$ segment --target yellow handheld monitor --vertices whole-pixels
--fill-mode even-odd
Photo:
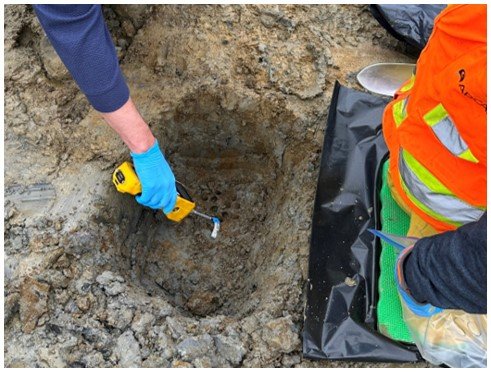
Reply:
[[[113,173],[112,180],[118,192],[124,193],[128,193],[135,196],[142,192],[141,184],[131,162],[126,161],[119,166]],[[189,194],[182,184],[176,181],[176,188],[178,192],[178,195],[175,207],[171,212],[165,215],[172,221],[179,222],[191,213],[195,209],[195,204],[192,200]]]

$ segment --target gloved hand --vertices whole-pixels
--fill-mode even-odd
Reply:
[[[413,340],[417,346],[423,358],[435,365],[445,364],[451,367],[461,368],[478,367],[482,368],[487,366],[487,314],[470,314],[461,310],[443,309],[427,303],[419,303],[412,297],[403,275],[404,263],[414,246],[409,246],[401,251],[396,262],[395,276],[401,300],[404,321],[411,333]]]
[[[172,211],[176,203],[177,197],[177,192],[175,184],[175,177],[170,167],[161,151],[157,139],[154,144],[150,149],[143,153],[139,154],[131,152],[135,169],[142,186],[142,194],[136,197],[137,202],[145,206],[155,209],[163,209],[164,213],[167,214]]]
[[[404,277],[403,268],[404,262],[407,257],[411,252],[414,246],[414,244],[402,250],[399,255],[397,259],[395,270],[395,277],[399,293],[403,302],[403,305],[405,305],[415,314],[422,317],[429,317],[442,311],[442,309],[438,307],[432,305],[428,303],[423,304],[418,302],[412,297],[408,288]]]

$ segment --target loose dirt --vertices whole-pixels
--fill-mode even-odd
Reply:
[[[104,15],[114,39],[133,98],[156,135],[178,179],[185,184],[202,212],[219,216],[223,223],[217,240],[210,239],[211,223],[192,215],[178,225],[166,220],[161,213],[142,208],[130,196],[118,194],[111,183],[112,170],[129,157],[129,151],[86,102],[44,35],[30,6],[6,5],[5,14],[5,366],[14,367],[187,367],[360,366],[364,363],[314,362],[301,357],[301,335],[312,211],[322,143],[332,89],[336,80],[356,88],[355,75],[365,65],[378,62],[414,62],[405,47],[387,34],[370,15],[367,6],[324,5],[320,6],[104,6]]]

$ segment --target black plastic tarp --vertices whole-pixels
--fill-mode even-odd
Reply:
[[[377,287],[379,268],[380,244],[366,228],[379,228],[379,171],[388,153],[381,129],[381,117],[388,100],[343,87],[336,83],[332,99],[325,136],[314,208],[309,263],[309,274],[303,338],[303,353],[307,358],[369,361],[400,362],[421,360],[415,345],[406,345],[392,340],[377,332],[376,307],[378,294]]]
[[[434,18],[447,6],[444,4],[419,4],[409,5],[398,4],[394,5],[384,4],[382,5],[371,5],[370,9],[373,15],[383,27],[389,31],[392,35],[398,39],[406,42],[415,47],[420,51],[424,48],[431,34],[433,28]]]

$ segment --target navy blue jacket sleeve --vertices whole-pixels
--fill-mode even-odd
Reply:
[[[469,313],[487,313],[487,279],[486,275],[487,257],[487,212],[476,222],[467,224],[454,231],[447,232],[419,240],[405,261],[403,271],[406,282],[411,293],[418,302],[428,302],[441,308],[462,309]]]
[[[129,98],[129,90],[120,69],[114,45],[102,15],[101,5],[33,5],[37,16],[51,43],[76,82],[94,108],[101,112],[111,112],[120,108]]]

